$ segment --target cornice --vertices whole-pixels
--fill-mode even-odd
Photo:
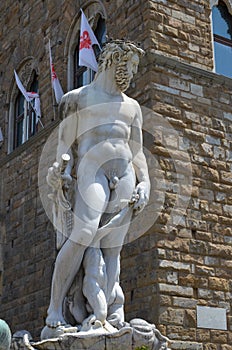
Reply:
[[[165,68],[169,68],[183,73],[188,74],[194,77],[200,78],[204,78],[212,83],[223,85],[224,85],[232,89],[232,79],[223,75],[221,75],[212,71],[208,70],[198,67],[192,65],[181,61],[176,58],[163,55],[153,52],[149,52],[151,53],[147,53],[147,59],[149,63],[162,66]]]

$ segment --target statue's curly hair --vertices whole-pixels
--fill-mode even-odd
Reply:
[[[113,61],[119,63],[127,60],[134,54],[138,54],[140,58],[142,56],[146,53],[134,43],[130,41],[118,40],[113,40],[111,41],[106,43],[103,47],[103,49],[99,57],[98,66],[98,72],[104,71],[112,65]]]

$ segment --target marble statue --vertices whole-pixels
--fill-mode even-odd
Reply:
[[[69,92],[63,96],[60,105],[60,111],[63,122],[60,124],[56,163],[48,171],[47,182],[53,189],[53,194],[49,196],[54,202],[54,225],[57,229],[59,252],[57,256],[52,280],[51,297],[46,320],[47,329],[70,329],[78,324],[80,331],[102,328],[109,330],[122,327],[124,323],[124,296],[119,282],[120,268],[120,252],[132,218],[144,209],[149,200],[150,184],[146,160],[143,152],[142,137],[142,116],[139,104],[124,93],[127,89],[133,76],[137,71],[140,57],[145,53],[133,43],[116,40],[106,44],[99,58],[99,70],[91,84]]]
[[[0,350],[10,350],[11,342],[11,331],[8,325],[4,320],[0,319]]]

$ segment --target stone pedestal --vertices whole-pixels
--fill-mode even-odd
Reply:
[[[154,325],[152,325],[143,320],[137,319],[133,320],[122,328],[114,332],[107,333],[103,330],[98,329],[94,332],[87,332],[65,333],[56,338],[43,340],[39,342],[33,342],[29,341],[28,334],[26,333],[20,342],[13,339],[12,349],[21,350],[97,350],[170,350],[168,347],[168,339],[159,332]]]

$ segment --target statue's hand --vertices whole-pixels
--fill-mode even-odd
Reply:
[[[52,164],[54,165],[48,169],[47,179],[47,183],[54,189],[56,190],[61,186],[69,187],[72,181],[72,179],[71,175],[65,172],[63,173],[65,174],[61,174],[59,162],[56,162]]]
[[[70,174],[66,173],[62,174],[61,176],[63,183],[63,185],[66,191],[67,189],[68,191],[70,184],[71,186],[72,181],[72,178]]]
[[[46,178],[48,185],[52,187],[54,189],[58,189],[60,185],[61,178],[60,174],[60,170],[59,163],[56,162],[52,164],[54,165],[48,169],[48,173]]]
[[[136,212],[136,214],[142,211],[147,204],[149,200],[150,188],[146,182],[144,181],[145,182],[141,182],[137,185],[133,195],[136,199],[137,196],[137,199],[134,204],[133,208]]]

